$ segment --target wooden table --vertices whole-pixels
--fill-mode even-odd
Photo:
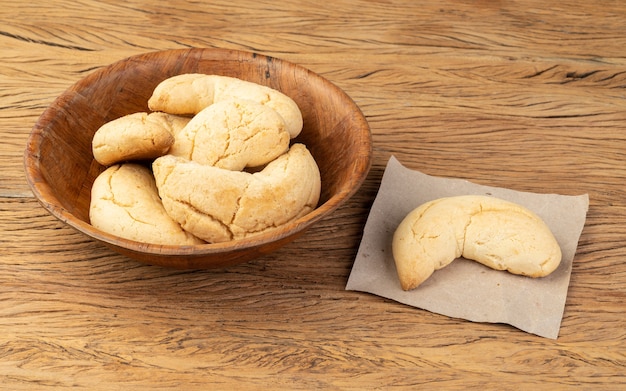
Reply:
[[[626,2],[616,1],[460,0],[320,1],[276,2],[267,0],[191,1],[50,0],[36,4],[2,0],[0,4],[0,298],[0,388],[9,390],[110,389],[323,389],[413,388],[564,389],[625,389],[626,379]],[[34,198],[25,181],[22,158],[29,131],[43,110],[66,88],[94,70],[131,55],[158,50],[190,47],[223,47],[267,54],[303,65],[336,83],[356,101],[370,122],[374,144],[374,163],[367,180],[350,202],[288,246],[268,256],[223,270],[183,271],[147,266],[111,252],[49,216]],[[411,168],[436,176],[463,178],[481,184],[542,193],[589,194],[590,208],[576,255],[559,339],[540,338],[507,325],[474,323],[442,316],[372,295],[344,290],[386,162],[392,155]]]

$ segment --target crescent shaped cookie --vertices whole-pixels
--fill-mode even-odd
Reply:
[[[258,84],[227,76],[199,74],[182,74],[166,79],[158,84],[148,102],[149,110],[166,112],[171,114],[194,115],[211,104],[221,101],[235,99],[248,99],[267,106],[277,111],[284,120],[291,138],[295,138],[301,131],[303,124],[303,118],[298,106],[290,97],[274,89]]]
[[[537,215],[520,205],[493,197],[472,195],[436,199],[422,205],[408,214],[396,229],[392,243],[393,255],[402,289],[409,290],[416,288],[436,270],[444,267],[459,257],[470,259],[497,270],[505,270],[511,273],[532,277],[543,277],[553,272],[561,262],[561,249],[549,228]]]
[[[174,135],[187,124],[189,118],[159,112],[153,113],[138,112],[121,117],[106,123],[97,130],[92,140],[92,150],[94,158],[99,163],[106,166],[123,161],[150,159],[166,154],[174,142]]]
[[[149,169],[137,164],[128,163],[110,166],[97,177],[92,186],[90,210],[90,221],[93,226],[105,232],[124,238],[141,242],[166,245],[189,245],[205,243],[203,241],[184,231],[179,224],[169,217],[164,208],[159,197],[153,176]]]
[[[283,119],[276,111],[269,107],[253,101],[237,99],[217,102],[207,107],[194,116],[188,124],[176,135],[174,144],[170,149],[169,154],[197,162],[231,170],[241,170],[247,167],[258,167],[266,164],[286,152],[289,147],[290,137]]]
[[[153,164],[153,170],[159,192],[166,210],[185,230],[208,242],[215,243],[243,238],[273,229],[308,213],[316,207],[320,196],[321,183],[319,170],[315,161],[304,145],[295,143],[287,152],[271,162],[261,171],[254,173],[227,170],[168,155],[156,159]]]

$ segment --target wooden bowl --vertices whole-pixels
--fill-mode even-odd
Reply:
[[[45,209],[62,221],[121,254],[145,263],[177,268],[215,268],[246,261],[275,250],[303,234],[309,227],[334,211],[356,192],[366,177],[371,165],[372,146],[370,129],[364,116],[352,99],[329,81],[303,67],[264,55],[224,49],[185,49],[148,53],[127,58],[92,73],[75,84],[56,99],[43,113],[34,126],[28,140],[24,161],[27,180],[34,194]],[[321,171],[322,190],[319,206],[311,213],[274,231],[244,239],[223,243],[188,246],[167,246],[142,243],[125,239],[100,231],[89,224],[90,193],[93,181],[104,168],[93,159],[91,141],[96,130],[104,123],[132,112],[148,111],[147,102],[157,84],[168,77],[184,73],[217,74],[240,78],[277,89],[293,98],[302,110],[304,125],[301,135],[294,141],[305,143],[314,157]]]

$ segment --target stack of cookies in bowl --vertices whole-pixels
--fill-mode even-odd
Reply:
[[[134,241],[165,245],[188,245],[225,242],[245,238],[272,230],[305,215],[315,209],[320,198],[321,184],[320,170],[312,155],[304,144],[291,141],[301,133],[303,121],[298,105],[288,96],[274,89],[251,82],[225,76],[191,73],[173,76],[158,84],[148,102],[149,112],[132,113],[105,123],[93,134],[92,149],[95,161],[107,167],[93,182],[89,215],[91,224],[104,232]]]

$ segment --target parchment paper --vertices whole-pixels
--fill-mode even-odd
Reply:
[[[371,293],[436,313],[477,322],[506,323],[526,332],[553,339],[557,339],[563,314],[570,279],[572,263],[585,221],[589,203],[588,195],[568,196],[553,194],[537,194],[474,184],[465,180],[434,177],[403,167],[395,157],[391,157],[384,173],[378,194],[372,206],[357,255],[345,289]],[[541,278],[529,278],[491,269],[476,262],[460,258],[434,273],[431,277],[414,290],[406,292],[401,289],[392,254],[391,244],[394,231],[407,214],[422,203],[438,198],[465,194],[490,195],[517,203],[531,210],[541,217],[551,229],[561,247],[563,257],[560,266],[548,276]]]

